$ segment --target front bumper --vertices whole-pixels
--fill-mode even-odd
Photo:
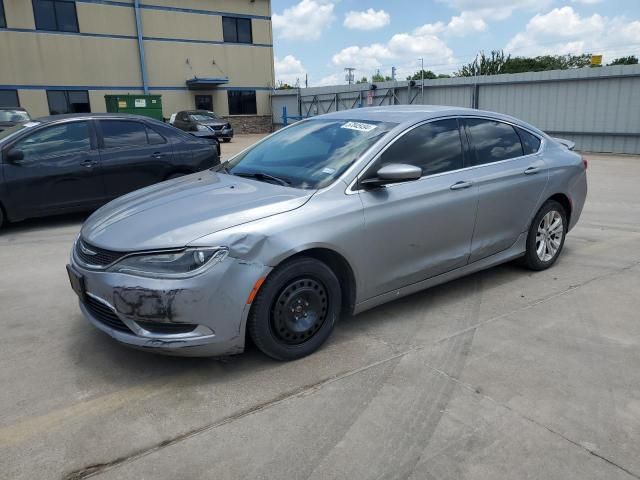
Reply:
[[[71,267],[84,278],[85,297],[80,299],[80,308],[85,317],[96,327],[122,343],[135,348],[166,354],[185,356],[216,356],[238,354],[244,350],[246,321],[250,306],[246,303],[250,292],[258,279],[266,275],[271,268],[256,264],[252,264],[229,257],[199,275],[184,279],[155,279],[88,269],[82,266],[72,252]]]
[[[221,139],[229,138],[230,139],[234,137],[234,132],[232,128],[228,129],[224,128],[219,130],[214,129],[210,129],[210,131],[200,131],[188,132],[193,135],[199,137]]]

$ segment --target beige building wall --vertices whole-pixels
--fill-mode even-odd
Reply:
[[[246,88],[256,91],[257,115],[270,116],[270,89],[274,86],[273,53],[270,19],[271,9],[269,0],[145,0],[143,4],[151,7],[141,9],[149,93],[162,95],[164,116],[168,117],[176,110],[195,108],[195,95],[212,95],[215,110],[221,115],[228,116],[228,89]],[[89,93],[91,110],[96,113],[106,110],[104,95],[109,94],[143,94],[134,9],[129,6],[76,2],[80,33],[74,33],[36,31],[32,3],[26,0],[4,0],[8,29],[0,29],[0,78],[0,88],[18,88],[20,104],[36,116],[49,114],[45,87],[86,89]],[[253,44],[223,43],[222,18],[220,13],[259,16],[252,19]],[[194,78],[228,77],[228,84],[201,91],[187,91],[186,80]],[[164,7],[172,7],[180,10],[168,10]]]

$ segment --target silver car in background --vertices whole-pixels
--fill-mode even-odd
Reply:
[[[505,115],[456,107],[394,107],[350,109],[304,120],[271,135],[218,167],[136,191],[106,205],[87,219],[73,247],[68,273],[83,313],[92,324],[124,344],[151,351],[182,355],[223,355],[243,352],[247,334],[265,354],[280,360],[298,359],[318,349],[328,338],[340,316],[357,313],[408,294],[517,258],[534,271],[548,268],[558,259],[567,233],[579,219],[587,194],[586,163],[580,156],[531,125]]]

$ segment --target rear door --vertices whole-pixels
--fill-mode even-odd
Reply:
[[[24,157],[22,161],[4,164],[4,175],[9,197],[9,208],[15,217],[24,217],[93,207],[105,202],[105,192],[100,176],[99,156],[96,146],[95,137],[90,121],[71,121],[39,129],[14,143],[8,148],[22,151]]]
[[[135,190],[164,180],[171,173],[173,158],[172,146],[164,136],[142,121],[106,119],[97,121],[100,141],[100,154],[102,171],[106,192],[111,199]]]
[[[486,118],[468,118],[463,120],[472,151],[474,181],[478,186],[478,215],[472,241],[470,263],[508,249],[525,233],[548,178],[548,169],[538,152],[541,142],[539,138],[533,134],[508,123]]]

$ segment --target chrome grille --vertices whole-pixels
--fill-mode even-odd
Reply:
[[[126,252],[118,252],[106,250],[94,246],[80,239],[76,243],[76,255],[86,265],[103,267],[110,265],[126,255]]]

